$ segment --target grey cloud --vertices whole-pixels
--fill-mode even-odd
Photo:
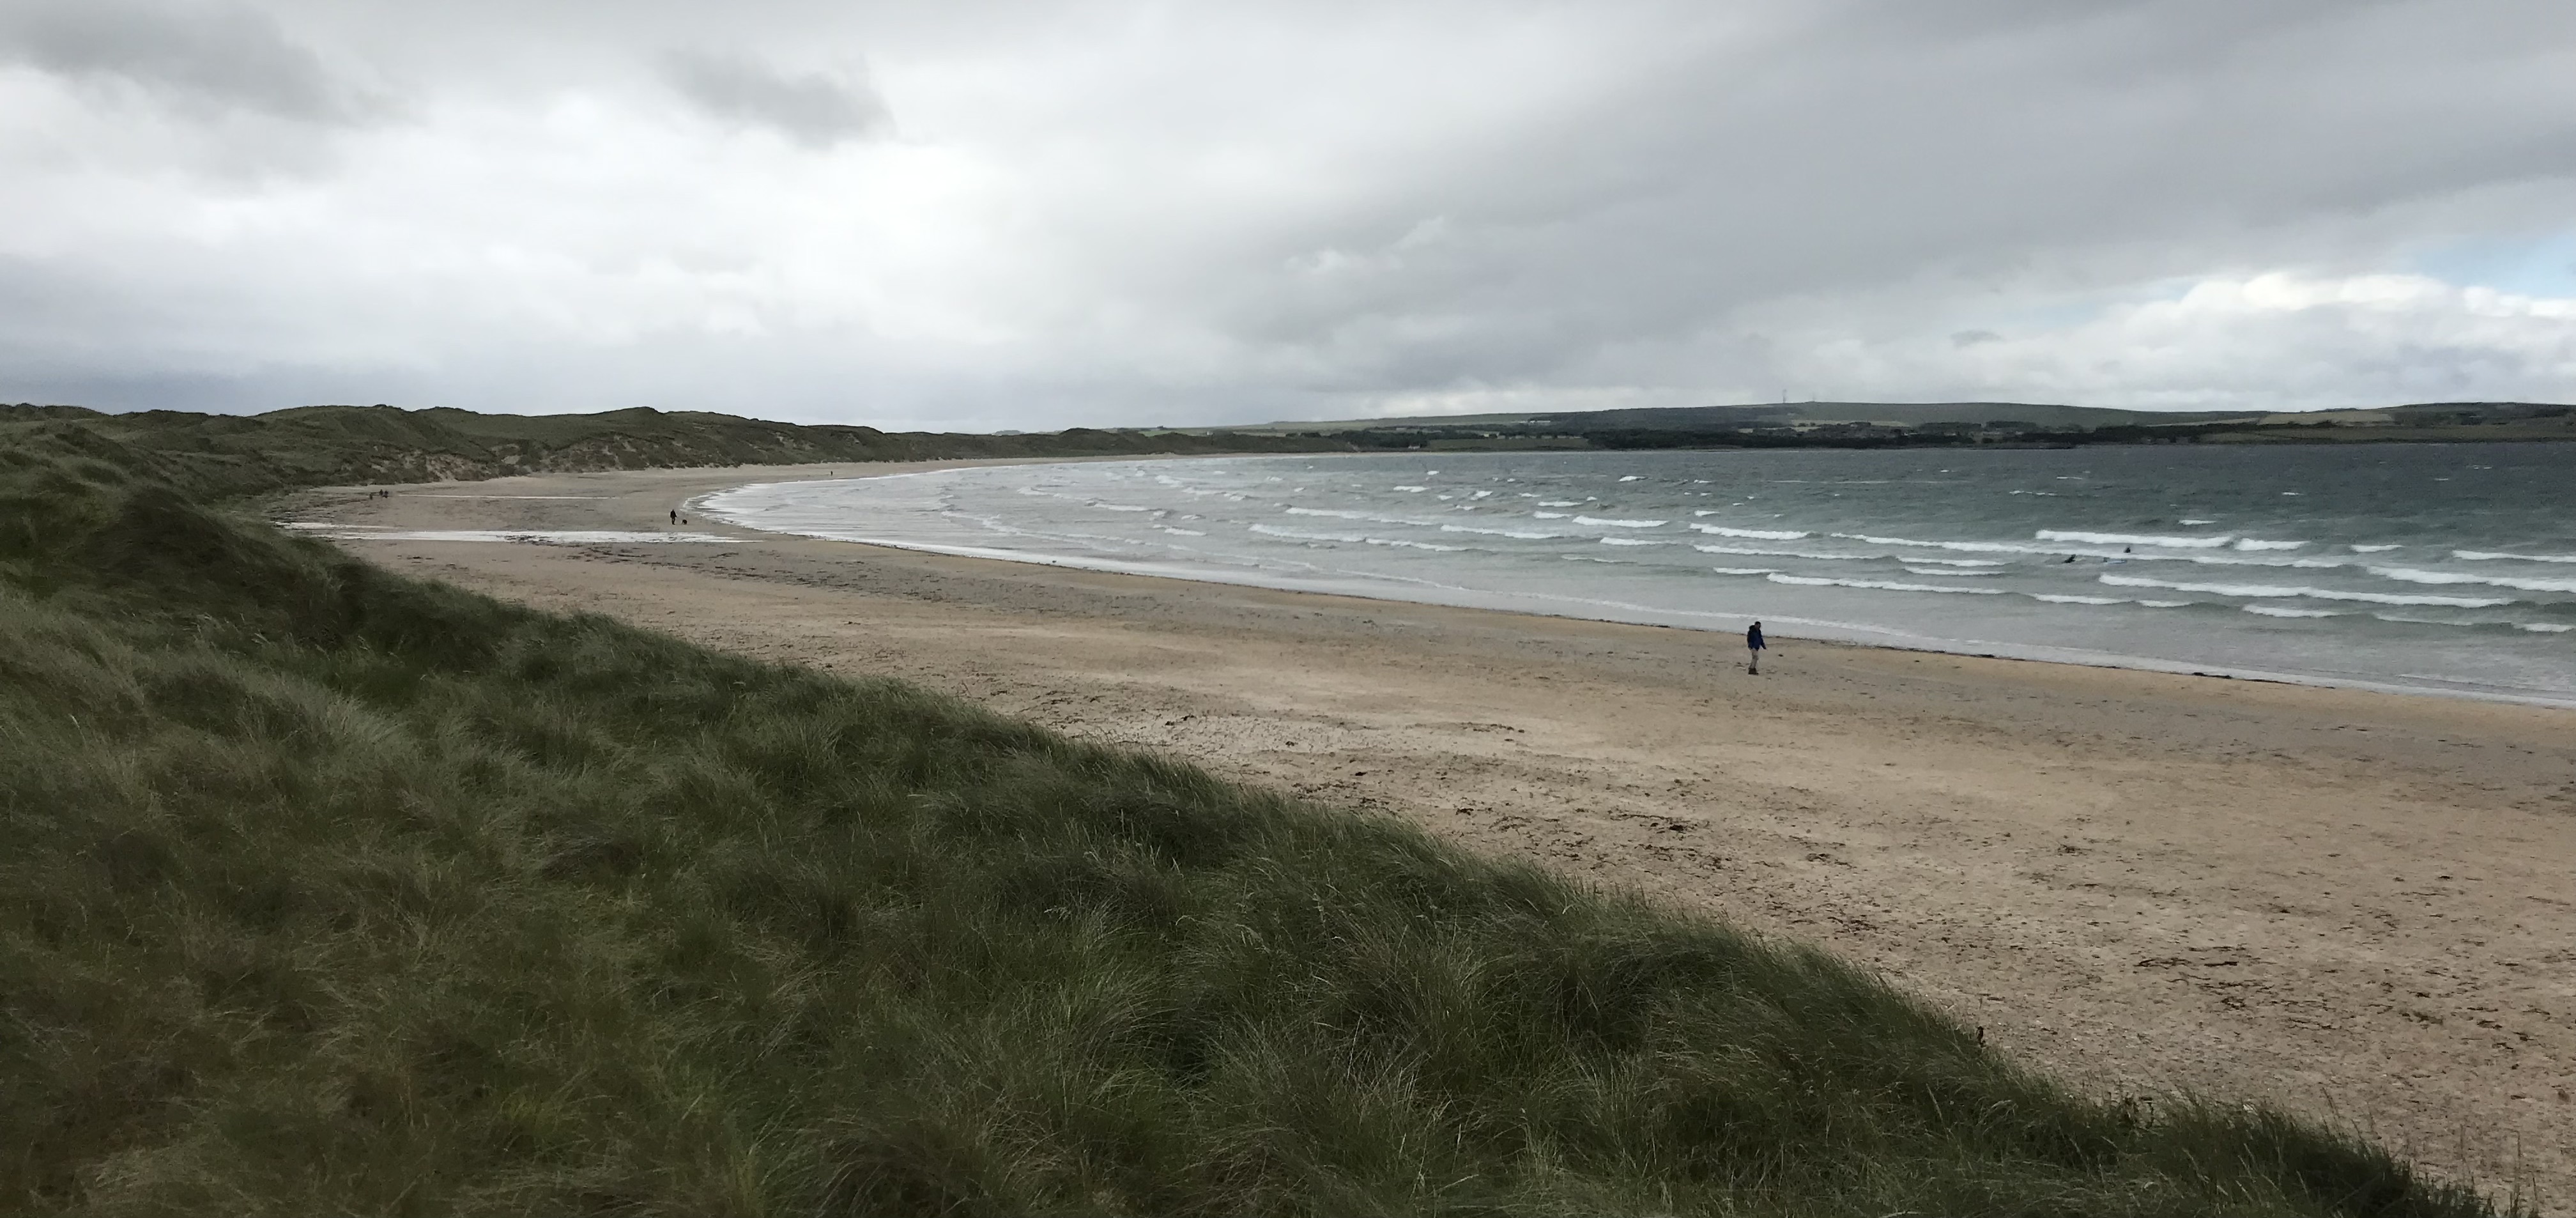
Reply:
[[[892,117],[883,99],[864,80],[852,81],[817,72],[793,76],[747,56],[680,51],[666,58],[663,71],[673,87],[710,114],[728,121],[767,127],[807,147],[820,149],[872,135],[890,123]]]
[[[132,0],[21,0],[0,16],[0,54],[56,75],[91,84],[114,83],[132,87],[170,103],[197,110],[247,110],[281,118],[324,123],[357,123],[382,111],[382,102],[334,72],[314,50],[295,41],[274,17],[262,11],[234,3]]]

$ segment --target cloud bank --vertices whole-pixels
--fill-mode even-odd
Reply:
[[[529,411],[652,405],[896,426],[1033,427],[1760,400],[2010,398],[2152,408],[2341,406],[2439,398],[2576,398],[2576,8],[2542,2],[2213,3],[1544,3],[1055,5],[983,0],[896,12],[796,0],[409,6],[304,0],[20,0],[0,13],[0,398],[225,410],[345,400]]]

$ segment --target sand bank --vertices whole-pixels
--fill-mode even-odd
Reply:
[[[738,653],[917,682],[1085,737],[1164,751],[1221,772],[1403,817],[1456,841],[1657,894],[1869,963],[2034,1061],[2109,1092],[2251,1095],[2359,1126],[2445,1171],[2537,1183],[2554,1213],[2576,1198],[2576,711],[1894,651],[1778,639],[1758,678],[1731,636],[1151,579],[756,534],[692,521],[731,543],[538,545],[406,539],[342,542],[376,562],[546,607],[603,612]],[[419,529],[654,530],[690,497],[746,482],[826,474],[818,468],[568,475],[398,488],[388,500],[325,491],[294,504],[298,518]]]

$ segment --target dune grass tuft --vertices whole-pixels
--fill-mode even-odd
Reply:
[[[28,522],[0,536],[0,1209],[83,1214],[1537,1214],[2480,1215],[2486,1207],[2365,1144],[2263,1111],[2213,1105],[2153,1114],[2092,1102],[2013,1066],[1958,1026],[1830,957],[1446,847],[1400,825],[1224,783],[1171,761],[1080,744],[891,682],[851,681],[714,654],[598,618],[544,615],[384,573],[145,483],[48,466],[42,493],[2,494]]]

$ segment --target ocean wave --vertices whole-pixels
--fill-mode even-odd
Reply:
[[[2107,545],[2144,545],[2161,547],[2194,549],[2223,547],[2235,539],[2227,535],[2212,537],[2185,537],[2042,529],[2034,533],[2037,540]]]
[[[2214,524],[2219,522],[2213,519],[2184,518],[2178,522],[2186,526],[2194,526]]]
[[[2576,592],[2576,579],[2535,579],[2433,571],[2407,568],[2374,566],[2367,569],[2375,576],[2405,582],[2438,585],[2475,584],[2538,592]]]
[[[2259,551],[2290,550],[2303,548],[2311,543],[2304,540],[2266,540],[2251,538],[2240,538],[2235,543],[2234,548],[2241,551]]]
[[[1660,527],[1670,522],[1660,519],[1651,520],[1631,519],[1600,518],[1588,516],[1575,516],[1575,524],[1595,527],[1648,528]]]
[[[2576,631],[2576,625],[2552,623],[2519,623],[2516,628],[2524,631],[2544,633],[2563,633]]]
[[[1409,493],[1424,493],[1430,490],[1427,486],[1415,485],[1398,485],[1390,488],[1395,491]]]
[[[1187,536],[1207,536],[1204,531],[1167,526],[1157,526],[1161,531],[1171,534]]]
[[[1599,539],[1602,544],[1621,546],[1657,546],[1673,544],[1672,542],[1646,539],[1634,539],[1612,536]]]
[[[1792,575],[1775,572],[1766,577],[1772,582],[1802,586],[1833,586],[1863,589],[1931,593],[2002,595],[2005,590],[1989,588],[1969,588],[1890,581],[1850,580]]]
[[[2048,603],[2102,606],[2130,603],[2126,598],[2089,596],[2066,594],[2037,593],[2029,593],[2030,598]]]
[[[1467,547],[1441,545],[1432,543],[1358,535],[1311,533],[1257,524],[1248,527],[1251,532],[1291,539],[1418,549],[1440,552],[1460,552]]]
[[[1775,569],[1763,568],[1745,568],[1711,567],[1712,571],[1719,574],[1741,576],[1765,576],[1777,573]]]
[[[2285,618],[2320,618],[2346,615],[2344,611],[2307,609],[2261,605],[2242,606],[2244,612],[2265,616]]]
[[[1691,548],[1704,553],[1775,557],[1790,557],[1823,561],[1874,561],[1888,556],[1873,554],[1851,555],[1757,547],[1717,545],[1694,543]]]
[[[1369,513],[1359,511],[1343,510],[1316,509],[1296,507],[1283,508],[1285,514],[1360,520],[1373,519]]]
[[[1534,517],[1540,519],[1564,519],[1569,517],[1567,513],[1542,511],[1533,513]]]
[[[1639,475],[1627,475],[1619,478],[1618,481],[1623,483],[1641,480]]]
[[[1116,504],[1092,500],[1085,505],[1103,510],[1118,512],[1133,512],[1158,513],[1167,510],[1144,506]]]
[[[2576,555],[2554,555],[2458,550],[2453,550],[2452,557],[2469,561],[2482,561],[2505,560],[2548,563],[2576,563]]]
[[[1997,570],[1963,570],[1906,566],[1905,570],[1913,574],[1929,576],[1960,577],[1990,577],[2003,575],[2004,572]]]
[[[1550,507],[1580,507],[1584,501],[1541,501],[1539,506]]]
[[[1996,560],[1925,558],[1909,558],[1905,561],[1925,563],[1948,567],[1969,567],[1973,568],[1992,567],[2000,567],[2007,564]]]
[[[2357,553],[2380,553],[2403,548],[2400,544],[2388,543],[2390,544],[2352,544],[2347,548]]]
[[[1569,535],[1553,532],[1484,528],[1447,524],[1438,525],[1439,531],[1446,532],[1498,536],[1528,540],[1538,540],[1562,538]]]
[[[2064,550],[2016,543],[1952,541],[1930,541],[1897,537],[1839,533],[1832,533],[1831,537],[1874,544],[1943,549],[1962,552],[2034,554],[2061,554]]]
[[[1725,526],[1692,523],[1689,528],[1711,535],[1760,540],[1799,540],[1811,535],[1806,531],[1741,529]]]
[[[2100,583],[2121,587],[2148,587],[2216,595],[2256,598],[2304,598],[2395,605],[2414,605],[2465,608],[2491,608],[2515,603],[2510,599],[2406,595],[2334,590],[2297,586],[2188,583],[2106,574],[2098,577]]]

